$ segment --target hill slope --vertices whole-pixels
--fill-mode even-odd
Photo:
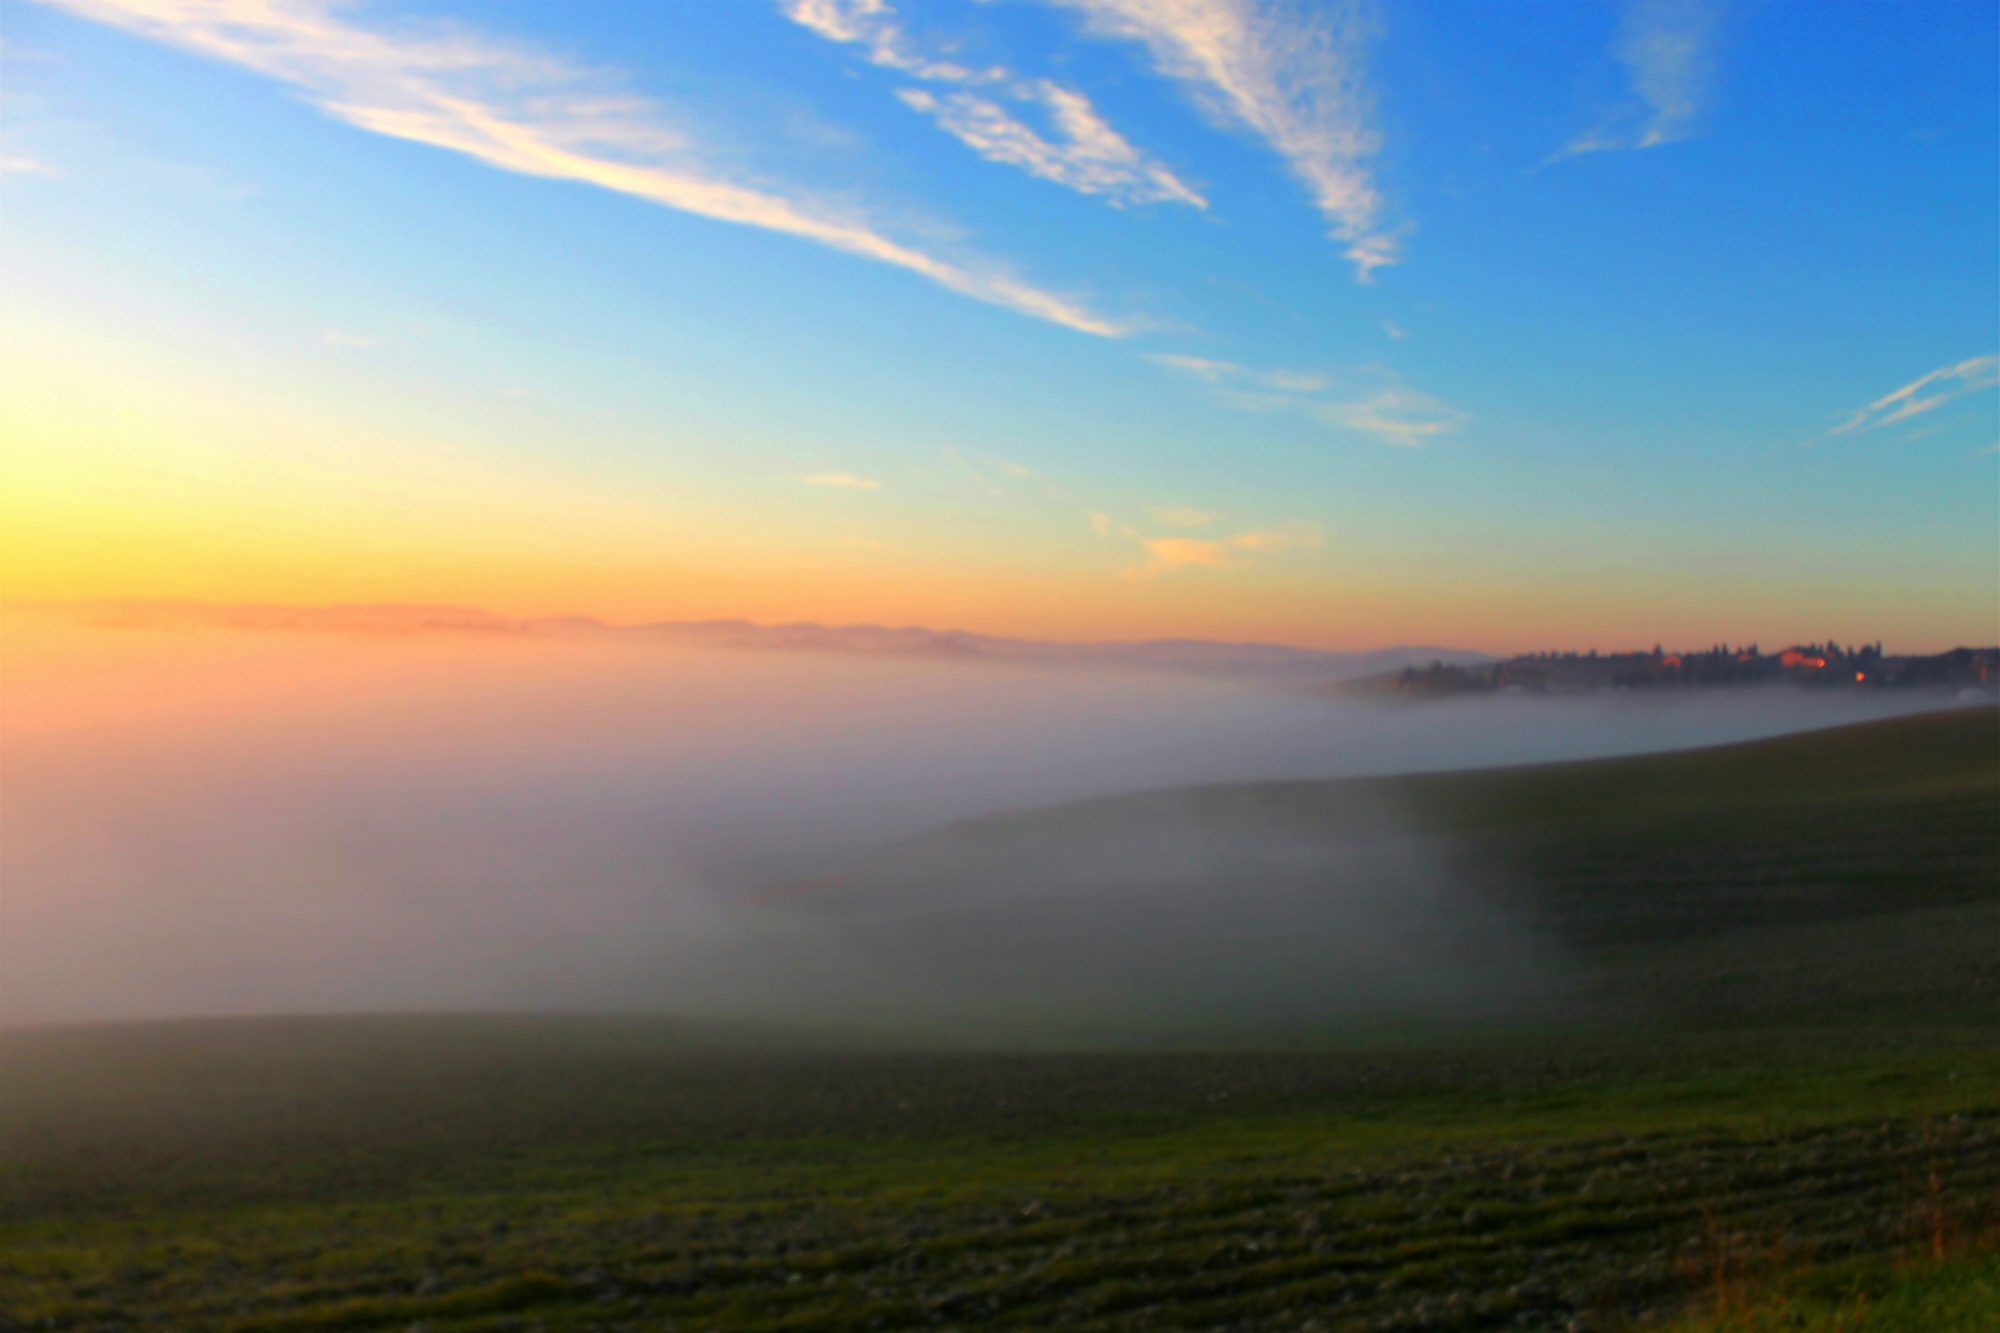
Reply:
[[[1146,793],[993,818],[944,831],[797,894],[790,910],[822,925],[900,986],[901,1002],[1038,1021],[1100,1021],[1140,1029],[1292,1028],[1371,1017],[1583,1016],[1727,1023],[1871,1021],[1950,1016],[1984,1023],[2000,1009],[2000,711],[1979,707],[1697,751],[1590,762],[1352,781],[1274,783]]]

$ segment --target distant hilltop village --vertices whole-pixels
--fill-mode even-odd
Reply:
[[[1352,688],[1362,692],[1424,698],[1514,690],[1548,694],[1611,690],[1697,689],[1783,683],[1815,688],[1994,689],[2000,686],[2000,648],[1962,648],[1931,656],[1886,656],[1880,644],[1842,646],[1831,640],[1766,654],[1755,645],[1733,649],[1724,644],[1699,652],[1669,653],[1658,647],[1647,653],[1537,653],[1483,665],[1452,665],[1440,661],[1356,682]]]

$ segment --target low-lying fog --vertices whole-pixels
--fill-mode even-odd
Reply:
[[[75,628],[16,615],[8,623],[0,780],[0,1020],[8,1023],[193,1014],[431,1008],[628,1008],[840,1018],[889,1006],[976,1011],[988,989],[1040,1013],[1092,982],[1173,989],[1196,1004],[1218,958],[1273,953],[1345,979],[1329,988],[1271,981],[1273,1004],[1464,997],[1500,959],[1533,959],[1532,940],[1495,947],[1508,928],[1396,829],[1392,811],[1343,853],[1158,827],[1092,835],[1073,866],[961,873],[866,903],[820,907],[800,884],[834,874],[896,842],[968,817],[1126,791],[1253,779],[1345,776],[1585,757],[1751,738],[1938,705],[1914,693],[1768,691],[1553,699],[1493,697],[1393,707],[1268,692],[1182,676],[476,636],[369,636],[244,630]],[[924,948],[926,924],[957,913],[957,939],[993,943],[969,959]],[[1234,873],[1270,887],[1247,898],[1189,889]],[[1051,894],[1067,900],[1060,930],[1035,926]]]

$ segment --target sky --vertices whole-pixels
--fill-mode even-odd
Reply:
[[[1254,639],[1350,650],[1422,642],[1493,651],[1880,638],[1895,652],[2000,640],[2000,228],[1996,9],[1988,2],[1279,3],[1265,0],[679,0],[614,5],[264,0],[0,1],[0,592],[11,598],[476,604],[505,614],[907,624],[1041,637]]]

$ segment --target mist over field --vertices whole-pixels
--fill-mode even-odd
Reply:
[[[956,821],[1124,792],[1254,780],[1354,776],[1602,756],[1759,737],[1938,705],[1918,692],[1717,691],[1648,697],[1495,698],[1388,707],[1155,673],[451,636],[87,628],[14,616],[8,626],[0,805],[0,1022],[17,1023],[200,1014],[423,1009],[637,1009],[782,1017],[1060,1017],[1066,1006],[1096,1004],[1116,1015],[1148,995],[1195,1008],[1224,991],[1248,1009],[1501,1008],[1561,961],[1513,924],[1392,809],[1363,812],[1336,841],[1207,831],[1163,805],[1077,830],[1058,857],[999,838],[985,860],[897,853],[886,889],[865,873],[900,845]]]

